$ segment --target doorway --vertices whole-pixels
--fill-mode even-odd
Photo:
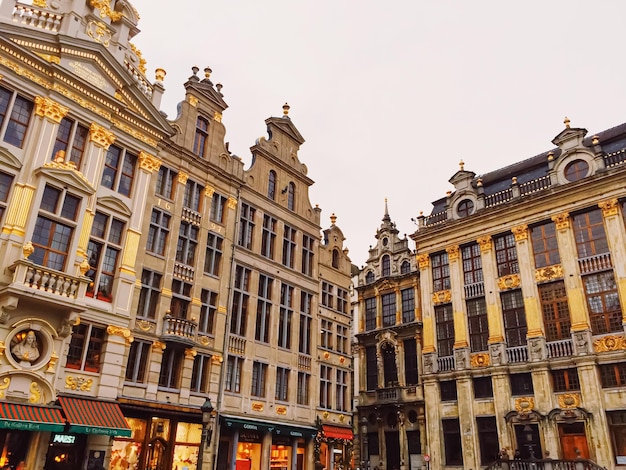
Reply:
[[[522,425],[515,425],[515,431],[517,447],[521,459],[530,459],[534,458],[541,459],[543,454],[538,424],[533,423],[529,423]]]
[[[579,458],[588,459],[590,458],[588,445],[585,430],[584,422],[577,422],[568,424],[564,423],[558,424],[559,435],[561,446],[562,458],[566,460],[573,460]]]
[[[386,470],[400,470],[400,457],[399,432],[385,432],[386,458]]]

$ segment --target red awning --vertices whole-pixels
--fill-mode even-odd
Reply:
[[[100,434],[104,435],[130,437],[132,433],[118,404],[117,403],[68,397],[59,397],[59,401],[70,424],[69,432],[73,432],[87,434]]]
[[[61,410],[57,408],[18,404],[3,402],[0,405],[0,429],[8,429],[38,431],[63,432],[65,425],[65,420],[62,415]]]
[[[353,439],[353,433],[350,428],[328,425],[322,425],[323,431],[324,436],[328,438],[340,439],[351,440]]]

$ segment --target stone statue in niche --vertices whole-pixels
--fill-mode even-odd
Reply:
[[[19,360],[20,362],[30,364],[38,359],[40,355],[36,334],[33,330],[29,330],[23,337],[22,339],[12,346],[11,351],[15,358]]]

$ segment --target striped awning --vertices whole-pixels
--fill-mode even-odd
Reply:
[[[65,422],[60,409],[57,408],[0,402],[0,429],[8,429],[32,431],[64,432]]]
[[[131,431],[118,404],[116,403],[70,397],[59,397],[59,401],[63,410],[70,424],[69,433],[96,434],[112,436],[131,437]]]
[[[333,439],[338,439],[353,440],[353,433],[351,429],[346,427],[335,426],[329,425],[322,425],[323,433],[325,437]]]

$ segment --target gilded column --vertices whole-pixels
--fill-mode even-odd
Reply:
[[[376,308],[376,328],[378,329],[382,328],[382,301],[378,287],[373,288],[375,292]]]
[[[422,351],[424,354],[435,352],[435,337],[433,311],[431,302],[432,294],[432,276],[430,270],[430,259],[428,254],[422,254],[417,256],[417,260],[420,273],[420,281],[423,329],[423,340]]]
[[[32,155],[32,162],[24,162],[25,166],[32,165],[32,168],[38,168],[44,165],[48,161],[52,161],[54,157],[52,154],[59,124],[64,117],[68,114],[69,108],[62,105],[47,97],[37,96],[35,99],[35,104],[34,111],[35,115],[41,118],[32,130],[33,134],[37,135],[37,139],[30,139],[28,143],[33,142],[33,147],[31,151],[26,153],[26,155]]]
[[[571,328],[573,332],[589,330],[590,328],[587,312],[587,307],[585,299],[582,281],[578,273],[577,261],[578,257],[576,245],[573,233],[571,227],[571,221],[568,213],[562,213],[552,217],[552,220],[556,223],[557,239],[565,283],[570,310],[571,322]]]
[[[500,304],[497,295],[498,289],[496,284],[497,272],[493,250],[493,244],[491,236],[480,237],[477,241],[480,247],[484,282],[485,298],[487,308],[489,335],[488,343],[504,343],[504,329]]]
[[[448,255],[451,290],[451,297],[454,320],[454,330],[455,338],[454,347],[455,349],[468,347],[469,343],[467,333],[467,318],[463,298],[463,279],[462,266],[460,262],[460,249],[458,245],[445,248]]]
[[[95,214],[91,208],[89,208],[84,212],[83,221],[80,233],[78,246],[77,251],[77,255],[82,258],[86,260],[88,259],[87,250],[88,244],[92,226]]]
[[[624,233],[624,221],[620,214],[618,200],[615,198],[597,204],[602,209],[610,252],[618,289],[620,304],[626,307],[626,263],[619,262],[626,259],[626,237]],[[626,309],[622,308],[622,321],[626,324]]]
[[[95,187],[99,186],[106,153],[111,144],[115,142],[116,138],[115,134],[102,126],[94,122],[90,125],[89,132],[89,140],[85,150],[85,154],[83,159],[86,163],[82,171],[86,178]],[[95,201],[90,208],[95,209]]]
[[[397,325],[402,324],[402,300],[400,291],[399,287],[396,286],[394,289],[395,298],[396,312],[396,317],[395,324]]]
[[[35,187],[21,183],[16,183],[13,192],[12,196],[7,208],[7,216],[2,230],[4,234],[15,235],[21,237],[25,236],[25,229],[26,223],[36,189]]]
[[[528,330],[527,335],[528,338],[539,337],[544,337],[541,309],[538,291],[534,275],[534,256],[532,247],[529,238],[529,230],[526,224],[511,228],[516,242],[516,247],[519,267],[522,292]]]
[[[358,306],[359,316],[358,320],[359,322],[358,327],[358,331],[360,332],[364,332],[365,330],[365,303],[364,299],[363,294],[359,292],[358,297]]]

